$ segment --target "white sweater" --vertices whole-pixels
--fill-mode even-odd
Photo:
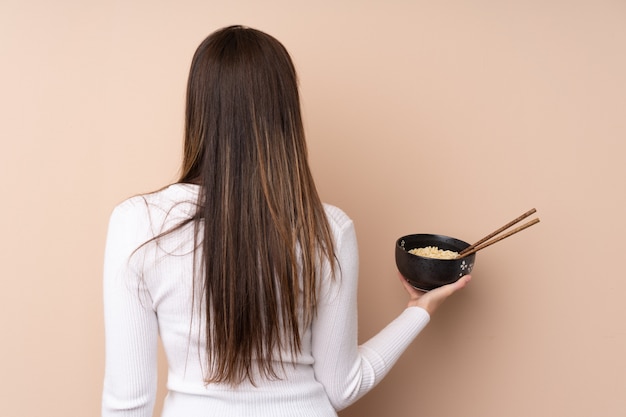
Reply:
[[[388,372],[402,353],[429,321],[429,313],[418,307],[407,308],[378,334],[359,347],[357,339],[357,303],[358,247],[353,223],[343,211],[329,204],[325,208],[335,242],[341,274],[338,279],[330,280],[327,265],[322,268],[325,273],[322,279],[317,316],[309,327],[304,330],[301,354],[285,365],[281,380],[258,380],[255,387],[247,382],[234,389],[220,384],[204,385],[203,376],[206,367],[204,334],[198,316],[192,312],[192,265],[190,227],[161,239],[159,246],[149,245],[131,255],[136,248],[155,235],[176,224],[192,212],[198,189],[196,185],[174,184],[159,192],[129,199],[115,208],[110,219],[104,264],[104,307],[106,338],[106,361],[102,408],[102,417],[124,416],[151,417],[155,400],[157,372],[157,342],[160,335],[166,353],[168,365],[167,395],[163,408],[163,417],[297,416],[301,417],[336,416],[336,411],[347,407],[372,389]]]

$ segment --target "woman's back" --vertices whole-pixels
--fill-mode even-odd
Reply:
[[[163,416],[238,416],[263,415],[331,416],[369,390],[388,370],[398,356],[429,319],[422,309],[412,309],[397,320],[397,329],[369,342],[371,346],[357,350],[356,295],[358,268],[358,255],[353,223],[339,208],[325,205],[326,212],[337,247],[342,274],[338,279],[331,279],[329,265],[322,265],[321,300],[316,318],[303,332],[302,353],[291,359],[283,353],[283,363],[277,365],[280,370],[280,379],[271,380],[258,374],[254,385],[248,380],[234,387],[228,384],[204,384],[207,364],[204,353],[205,345],[202,309],[194,308],[192,269],[194,259],[190,236],[194,228],[184,228],[162,240],[144,246],[134,253],[136,247],[193,213],[198,186],[187,184],[174,184],[158,192],[129,199],[117,207],[111,217],[106,255],[105,284],[105,314],[107,329],[107,367],[103,409],[112,416],[116,408],[132,408],[139,413],[130,415],[150,416],[155,394],[157,338],[161,337],[168,361],[168,397],[165,403]]]

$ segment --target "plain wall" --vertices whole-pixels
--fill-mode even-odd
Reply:
[[[403,309],[407,299],[398,281],[393,256],[394,240],[405,234],[422,232],[448,234],[472,242],[532,207],[537,207],[540,224],[480,252],[471,285],[446,303],[380,386],[340,416],[481,416],[626,416],[626,291],[624,246],[626,197],[626,3],[618,0],[416,1],[141,1],[1,0],[0,5],[0,172],[2,176],[0,329],[0,403],[2,416],[86,417],[99,415],[104,353],[101,275],[106,226],[111,209],[124,198],[176,181],[180,159],[184,91],[191,54],[206,35],[222,26],[239,23],[263,29],[283,41],[298,67],[312,168],[323,200],[342,207],[355,221],[361,250],[360,339],[367,340]]]

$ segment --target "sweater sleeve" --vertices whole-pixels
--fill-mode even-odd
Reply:
[[[102,402],[102,417],[151,417],[156,394],[158,327],[156,317],[148,291],[138,272],[132,267],[136,260],[132,252],[149,238],[149,227],[145,205],[129,200],[117,207],[112,214],[109,223],[105,253],[103,284],[105,330],[105,371]]]
[[[404,351],[431,319],[425,309],[417,307],[409,307],[376,335],[362,345],[358,346],[357,295],[358,267],[358,250],[355,230],[352,221],[347,221],[342,225],[336,244],[337,256],[340,268],[340,272],[336,278],[325,277],[318,307],[318,313],[312,329],[312,352],[315,360],[314,367],[316,377],[324,386],[331,402],[337,411],[352,404],[372,389],[389,371]]]

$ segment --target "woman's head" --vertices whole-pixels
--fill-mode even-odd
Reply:
[[[296,72],[288,52],[280,42],[271,36],[258,30],[240,26],[231,26],[216,31],[205,39],[197,49],[193,58],[187,86],[186,125],[182,182],[203,182],[203,176],[210,174],[205,168],[217,153],[231,159],[220,163],[245,163],[268,164],[269,153],[277,158],[293,157],[295,153],[302,157],[306,151],[301,118]],[[252,158],[256,156],[256,161],[237,160],[246,156]],[[254,152],[258,155],[244,155]]]

